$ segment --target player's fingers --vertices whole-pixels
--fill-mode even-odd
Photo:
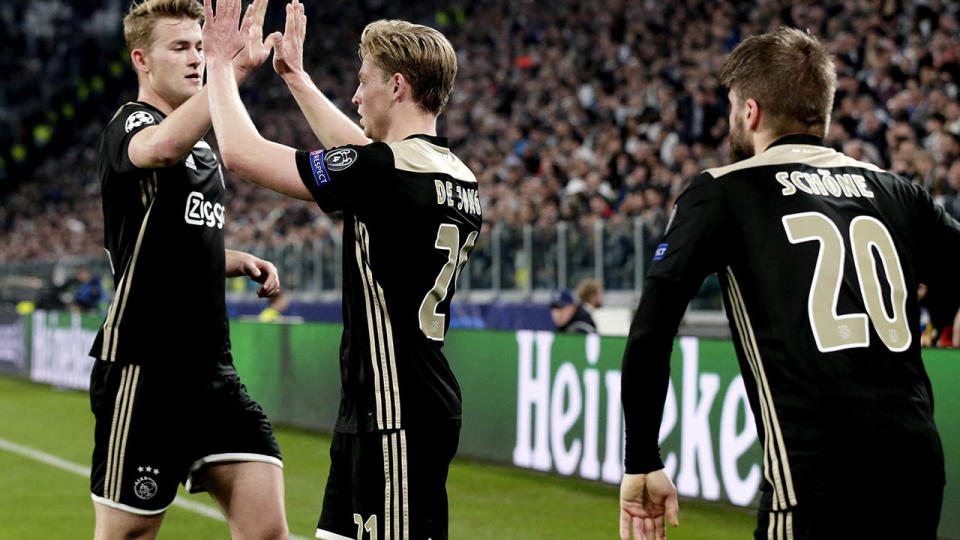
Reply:
[[[292,37],[297,35],[296,32],[296,19],[295,14],[294,7],[292,3],[288,3],[285,8],[286,10],[286,17],[284,31],[284,35]]]
[[[246,26],[252,22],[253,18],[253,12],[255,4],[249,4],[244,13],[242,20],[242,26]]]
[[[620,511],[619,528],[619,532],[621,540],[630,540],[630,530],[631,516],[627,510],[621,507]]]
[[[279,288],[279,278],[277,270],[275,266],[271,264],[266,268],[267,274],[265,281],[264,279],[265,284],[271,287]]]
[[[270,49],[273,49],[276,43],[280,40],[282,35],[278,32],[274,32],[268,36],[264,41],[264,45],[266,48],[267,53],[269,53]]]
[[[300,11],[300,4],[296,0],[292,0],[289,5],[290,9],[289,16],[288,16],[291,21],[291,37],[299,37],[300,33],[300,21],[299,17]]]
[[[238,0],[218,0],[218,10],[222,11],[221,16],[223,16],[229,21],[238,21],[241,7]],[[224,7],[220,10],[221,5]]]
[[[283,35],[277,32],[271,35],[273,43],[274,55],[274,61],[283,61],[285,57],[283,47]]]
[[[307,38],[307,15],[303,11],[303,4],[300,4],[299,16],[297,18],[300,22],[300,44]]]
[[[245,30],[245,35],[250,41],[252,43],[260,44],[262,36],[262,21],[258,22],[257,11],[257,1],[255,0],[255,2],[248,6],[241,24],[241,31]]]
[[[678,513],[679,515],[678,496],[675,490],[666,497],[664,502],[665,506],[665,512],[667,520],[671,525],[675,527],[679,526]]]
[[[653,519],[654,524],[654,528],[655,540],[666,540],[664,517],[665,516],[661,515]]]
[[[638,517],[634,516],[631,521],[633,535],[636,540],[646,540],[643,530],[643,518]]]
[[[257,292],[258,297],[263,298],[269,298],[275,296],[279,291],[279,289],[271,289],[264,287],[260,287]]]
[[[268,4],[268,0],[255,0],[254,4],[256,8],[254,12],[254,21],[258,27],[262,28],[265,18],[265,14]]]
[[[303,4],[298,2],[297,7],[299,39],[302,44],[305,38],[306,26],[307,20],[305,14],[305,9]]]
[[[654,518],[648,517],[643,520],[644,535],[647,540],[655,540],[655,529]]]
[[[214,20],[213,8],[212,3],[213,0],[204,0],[204,9],[205,21],[204,19],[205,24]]]

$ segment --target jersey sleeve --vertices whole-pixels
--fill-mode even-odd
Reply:
[[[700,174],[679,198],[661,244],[656,248],[652,265],[646,279],[638,308],[631,325],[622,363],[621,380],[621,395],[625,418],[625,471],[632,474],[647,473],[663,468],[659,450],[659,429],[669,382],[670,359],[674,338],[688,303],[699,289],[705,277],[721,268],[725,261],[725,232],[728,227],[728,210],[721,184],[708,174]]]
[[[360,202],[370,198],[376,191],[378,183],[392,178],[394,171],[394,159],[392,150],[384,143],[376,142],[364,146],[351,145],[329,149],[310,151],[298,151],[296,158],[299,173],[302,181],[322,210],[327,213],[337,211],[356,212]]]
[[[725,225],[728,209],[720,182],[705,172],[696,177],[678,199],[661,243],[655,249],[653,260],[647,276],[685,283],[694,283],[698,289],[704,277],[722,268],[726,254],[723,250]]]
[[[121,109],[114,119],[109,123],[106,129],[100,151],[102,160],[107,164],[110,169],[119,174],[128,173],[138,168],[130,161],[128,149],[131,140],[135,134],[149,126],[157,124],[162,120],[146,107],[135,105],[128,105]]]
[[[942,206],[936,203],[928,193],[917,185],[910,185],[917,193],[919,224],[916,241],[919,248],[917,252],[919,256],[918,276],[919,281],[931,287],[931,293],[946,294],[952,299],[960,300],[960,282],[956,278],[956,270],[960,263],[960,223],[946,212]]]

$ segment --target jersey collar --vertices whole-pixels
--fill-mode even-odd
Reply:
[[[144,101],[135,101],[134,103],[151,109],[165,118],[166,116],[163,112],[153,105]]]
[[[814,135],[806,134],[791,134],[779,138],[769,145],[767,149],[780,145],[795,145],[799,144],[803,145],[826,146],[821,138]]]
[[[447,137],[433,136],[425,134],[415,134],[409,136],[404,139],[405,140],[416,138],[424,140],[430,143],[440,147],[449,148]]]

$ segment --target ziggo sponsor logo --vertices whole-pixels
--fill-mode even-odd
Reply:
[[[217,228],[222,229],[224,225],[225,215],[225,209],[222,204],[206,201],[202,193],[194,191],[189,194],[186,201],[186,205],[184,217],[186,223],[193,225],[197,225]]]

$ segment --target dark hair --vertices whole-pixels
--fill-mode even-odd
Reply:
[[[834,99],[836,76],[833,57],[819,41],[808,33],[795,28],[781,27],[774,32],[748,37],[735,48],[722,65],[719,75],[721,83],[733,91],[740,100],[754,99],[765,113],[768,127],[777,135],[796,130],[824,135],[828,128]]]

